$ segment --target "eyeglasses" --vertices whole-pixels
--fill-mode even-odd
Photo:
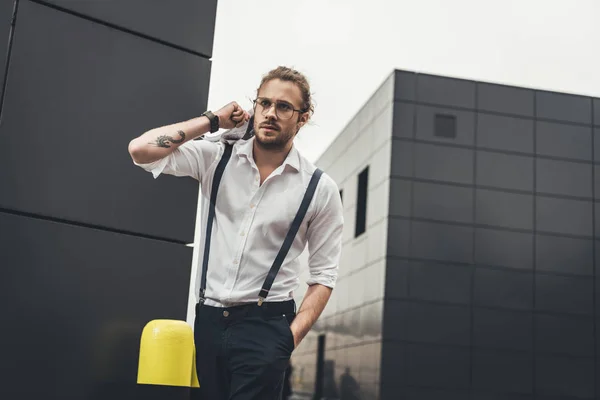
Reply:
[[[274,102],[268,98],[260,97],[253,101],[255,109],[255,112],[260,112],[264,116],[271,108],[275,103],[275,110],[277,117],[283,120],[288,120],[292,118],[295,112],[302,113],[306,112],[306,110],[294,109],[292,104],[284,101],[278,101]]]

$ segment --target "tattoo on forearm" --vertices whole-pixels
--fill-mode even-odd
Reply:
[[[185,139],[185,134],[183,131],[179,130],[177,133],[182,137],[180,139],[176,139],[170,136],[166,135],[162,135],[157,137],[154,142],[148,143],[157,146],[158,147],[166,148],[170,148],[172,143],[177,144],[182,143]]]

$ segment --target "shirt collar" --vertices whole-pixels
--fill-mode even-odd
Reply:
[[[238,144],[237,155],[245,155],[249,159],[253,160],[253,143],[255,138],[253,137],[248,140],[240,140],[236,143]],[[300,170],[300,160],[299,153],[294,143],[292,147],[286,158],[283,163],[284,166],[288,165],[298,171]]]

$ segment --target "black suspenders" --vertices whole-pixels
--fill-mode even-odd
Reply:
[[[203,259],[202,274],[200,292],[200,302],[204,304],[205,298],[206,282],[209,257],[209,253],[212,231],[212,227],[215,214],[215,208],[218,189],[224,170],[231,156],[233,145],[225,145],[225,149],[221,159],[218,164],[215,171],[212,184],[209,208],[205,238],[204,256]]]
[[[312,176],[300,206],[283,243],[269,271],[258,297],[258,306],[262,305],[268,294],[279,270],[288,253],[294,239],[299,229],[314,195],[319,181],[323,171],[317,168]],[[202,275],[200,291],[200,304],[204,303],[205,299],[206,284],[212,229],[215,213],[215,208],[218,189],[225,168],[231,156],[233,146],[226,144],[223,155],[216,168],[212,184],[205,239],[204,255],[202,269]]]

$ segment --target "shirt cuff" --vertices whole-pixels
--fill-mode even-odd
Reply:
[[[310,286],[314,284],[320,284],[324,286],[328,287],[332,289],[335,287],[337,279],[337,273],[329,273],[319,272],[317,273],[311,273],[310,277],[307,281],[307,284]]]
[[[153,162],[144,164],[133,161],[135,165],[140,167],[147,171],[152,173],[155,180],[162,172],[163,172],[166,166],[168,161],[168,156]]]

